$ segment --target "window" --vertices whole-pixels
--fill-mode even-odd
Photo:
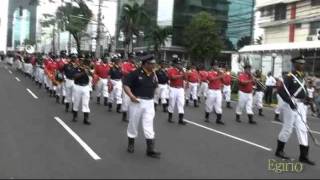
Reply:
[[[270,8],[263,8],[261,11],[261,17],[265,17],[273,15],[272,14],[272,9]]]
[[[318,0],[311,0],[311,6],[319,6],[320,5],[320,1]]]
[[[286,4],[279,4],[275,6],[275,21],[282,20],[286,19],[287,9]]]
[[[310,28],[309,35],[315,35],[318,33],[316,32],[318,28],[319,30],[320,28],[320,21],[315,21],[317,22],[311,22],[310,24]]]
[[[297,29],[301,29],[302,25],[301,23],[297,23],[299,24],[295,24],[295,28]]]

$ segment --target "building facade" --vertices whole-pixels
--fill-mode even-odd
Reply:
[[[301,55],[305,56],[307,61],[306,66],[306,71],[310,74],[320,74],[320,0],[282,0],[278,1],[268,0],[257,0],[255,10],[260,12],[260,16],[258,24],[264,31],[263,38],[264,44],[245,47],[239,51],[240,53],[240,59],[250,59],[251,62],[255,61],[256,68],[263,68],[264,73],[273,72],[276,76],[280,76],[282,72],[290,71],[291,67],[290,58]]]

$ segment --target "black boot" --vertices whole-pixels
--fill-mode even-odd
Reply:
[[[275,156],[279,157],[279,158],[288,160],[291,158],[287,156],[284,152],[285,143],[279,140],[277,142],[277,147],[276,151]]]
[[[239,114],[236,114],[236,122],[241,123],[240,116]]]
[[[163,112],[168,112],[167,109],[167,104],[162,104],[163,108]]]
[[[152,158],[160,158],[161,153],[156,151],[155,152],[154,144],[154,140],[152,139],[146,139],[147,146],[146,155]]]
[[[77,122],[77,120],[78,112],[74,111],[72,111],[73,113],[73,117],[72,122]]]
[[[104,106],[108,106],[108,98],[106,97],[104,97]]]
[[[154,103],[154,108],[156,112],[157,109],[157,105],[158,104]]]
[[[217,114],[216,124],[224,125],[225,123],[221,120],[222,118],[222,114]]]
[[[122,112],[122,121],[124,122],[128,122],[127,117],[127,112]]]
[[[189,100],[186,100],[186,106],[190,105],[189,104]]]
[[[252,124],[257,124],[257,122],[253,120],[253,115],[251,114],[248,115],[249,123]]]
[[[198,102],[201,103],[201,97],[198,97]]]
[[[133,138],[128,138],[128,147],[127,151],[130,153],[134,153],[134,147],[135,139]]]
[[[65,103],[65,112],[69,112],[69,108],[70,104],[69,103]]]
[[[194,107],[199,107],[198,102],[197,104],[197,100],[194,100]]]
[[[173,119],[172,121],[173,114],[169,112],[168,115],[168,122],[170,123],[174,123]]]
[[[205,112],[205,122],[209,123],[209,115],[211,115],[207,112]]]
[[[231,104],[230,102],[227,102],[227,108],[232,109]]]
[[[111,112],[112,110],[112,103],[109,103],[108,106],[108,111]]]
[[[92,124],[88,121],[89,117],[89,113],[84,113],[84,122],[83,123],[87,125],[88,125]]]
[[[263,116],[262,117],[264,116],[263,111],[263,109],[259,109],[259,116]]]
[[[184,114],[179,114],[179,124],[182,125],[186,125],[187,124],[184,120]]]
[[[116,112],[119,113],[121,113],[121,104],[117,104]]]
[[[49,90],[49,96],[52,97],[53,95],[53,91],[51,90]]]
[[[275,114],[274,120],[280,122],[281,122],[279,115],[280,114]]]
[[[100,97],[97,97],[97,104],[100,104]]]
[[[58,103],[59,105],[60,101],[60,97],[58,96],[56,96],[56,103]]]
[[[300,145],[300,154],[299,161],[306,164],[314,166],[315,164],[315,162],[311,161],[308,156],[309,152],[309,146],[306,146]]]
[[[65,104],[65,96],[62,97],[62,102],[60,103]]]

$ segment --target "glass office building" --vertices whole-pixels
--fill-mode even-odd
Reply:
[[[14,0],[10,0],[9,2],[8,19],[8,24],[7,43],[7,47],[14,49],[18,47],[24,43],[26,41],[36,42],[36,22],[37,18],[36,11],[37,7],[34,5],[30,4],[30,1]]]
[[[227,35],[228,38],[232,43],[235,48],[237,48],[237,42],[243,37],[247,36],[252,37],[253,33],[253,18],[254,4],[254,0],[229,0],[228,26]]]

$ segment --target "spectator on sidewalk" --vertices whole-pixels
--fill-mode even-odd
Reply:
[[[265,82],[266,87],[265,96],[265,102],[270,105],[272,103],[273,91],[274,88],[276,84],[276,81],[274,77],[273,77],[271,72],[269,72],[266,78],[266,84]]]

